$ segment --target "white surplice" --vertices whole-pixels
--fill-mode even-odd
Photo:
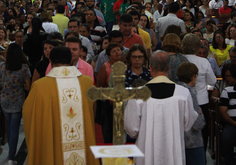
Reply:
[[[191,96],[188,89],[181,86],[175,84],[175,89],[172,97],[167,98],[163,99],[156,99],[152,97],[145,102],[141,100],[129,100],[127,106],[125,110],[125,127],[126,133],[130,135],[133,138],[137,138],[136,144],[140,150],[144,153],[145,157],[135,159],[137,165],[185,165],[185,156],[184,135],[184,131],[189,131],[198,116],[198,115],[194,110]],[[172,83],[169,79],[163,76],[159,76],[150,81],[149,83],[153,83],[157,85],[161,82],[168,83]]]

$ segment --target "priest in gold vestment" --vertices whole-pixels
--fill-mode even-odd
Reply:
[[[73,66],[69,66],[71,61],[71,54],[69,49],[64,47],[58,47],[51,49],[50,58],[53,68],[46,77],[40,79],[33,83],[31,90],[23,106],[23,117],[25,136],[28,152],[27,164],[30,165],[98,165],[99,163],[98,159],[95,159],[89,147],[92,145],[96,145],[95,138],[95,134],[93,110],[93,104],[87,97],[86,92],[93,84],[92,79],[88,76],[83,75]]]

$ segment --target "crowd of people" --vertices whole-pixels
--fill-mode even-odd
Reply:
[[[64,157],[53,146],[47,151],[34,144],[43,142],[46,146],[52,143],[44,143],[45,138],[37,139],[33,136],[43,135],[43,128],[47,129],[47,124],[35,125],[32,118],[43,117],[48,118],[43,114],[32,113],[48,107],[43,105],[37,107],[33,104],[44,104],[48,100],[53,102],[55,98],[51,91],[57,91],[52,84],[47,86],[46,82],[52,83],[50,77],[57,79],[58,91],[61,84],[57,77],[62,75],[55,68],[59,67],[64,68],[63,72],[64,78],[73,72],[65,67],[73,66],[77,68],[73,73],[79,77],[79,82],[83,85],[77,89],[83,91],[91,85],[104,88],[114,87],[112,65],[120,60],[128,66],[125,72],[125,87],[133,87],[146,86],[153,92],[149,101],[131,100],[126,104],[124,117],[125,129],[127,136],[124,142],[135,143],[146,157],[135,159],[137,165],[166,164],[205,165],[209,134],[209,106],[208,85],[213,86],[214,90],[210,98],[219,103],[219,109],[224,120],[224,128],[221,135],[222,151],[226,165],[235,165],[234,148],[236,141],[236,95],[236,2],[229,0],[176,0],[154,0],[147,2],[140,0],[78,0],[74,3],[69,0],[8,0],[0,0],[0,53],[1,109],[6,121],[7,133],[7,139],[9,147],[8,164],[13,165],[17,163],[15,159],[21,119],[23,115],[26,139],[28,150],[28,164],[38,161],[42,164],[58,164],[56,157]],[[113,104],[108,100],[99,100],[93,103],[88,100],[82,102],[91,110],[84,119],[85,127],[94,132],[94,122],[101,125],[104,143],[112,143],[113,137]],[[213,15],[217,8],[219,18],[225,18],[225,22],[222,26],[217,18]],[[39,153],[52,151],[52,158],[48,159]],[[85,162],[95,164],[99,163],[91,157],[86,158]],[[85,132],[83,138],[88,139],[91,134],[95,136],[92,132]],[[48,134],[55,131],[49,122]],[[39,135],[33,128],[42,128]],[[86,146],[94,144],[96,140],[91,140]],[[114,25],[119,25],[119,30],[113,30]],[[69,99],[74,91],[69,89]],[[83,92],[79,98],[87,98]],[[49,95],[38,99],[40,94]],[[39,87],[49,89],[42,92]],[[73,116],[73,111],[71,107],[70,112]],[[89,155],[88,151],[84,151]]]

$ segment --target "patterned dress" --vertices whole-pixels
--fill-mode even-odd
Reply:
[[[16,113],[21,111],[22,109],[23,104],[25,100],[24,83],[25,80],[31,77],[30,71],[28,65],[26,64],[22,64],[22,68],[20,70],[16,71],[10,71],[5,69],[5,63],[1,63],[0,66],[0,80],[2,84],[1,101],[1,105],[3,110],[8,113]]]
[[[189,62],[187,58],[181,54],[173,54],[175,55],[170,55],[170,69],[168,73],[168,77],[171,81],[176,82],[180,81],[179,80],[178,76],[177,75],[177,70],[180,64],[181,64],[185,62]]]

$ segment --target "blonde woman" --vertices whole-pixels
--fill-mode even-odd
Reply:
[[[59,32],[59,30],[57,25],[58,24],[52,23],[52,17],[49,11],[43,11],[40,16],[40,19],[41,17],[43,24],[42,22],[42,26],[45,31],[45,32],[50,33],[55,32]]]
[[[189,62],[186,57],[182,55],[182,52],[181,43],[180,39],[178,35],[173,33],[170,33],[166,35],[162,43],[162,49],[167,52],[170,56],[170,69],[168,73],[168,78],[173,81],[176,82],[180,81],[177,75],[177,70],[180,64],[181,64],[185,62]]]

